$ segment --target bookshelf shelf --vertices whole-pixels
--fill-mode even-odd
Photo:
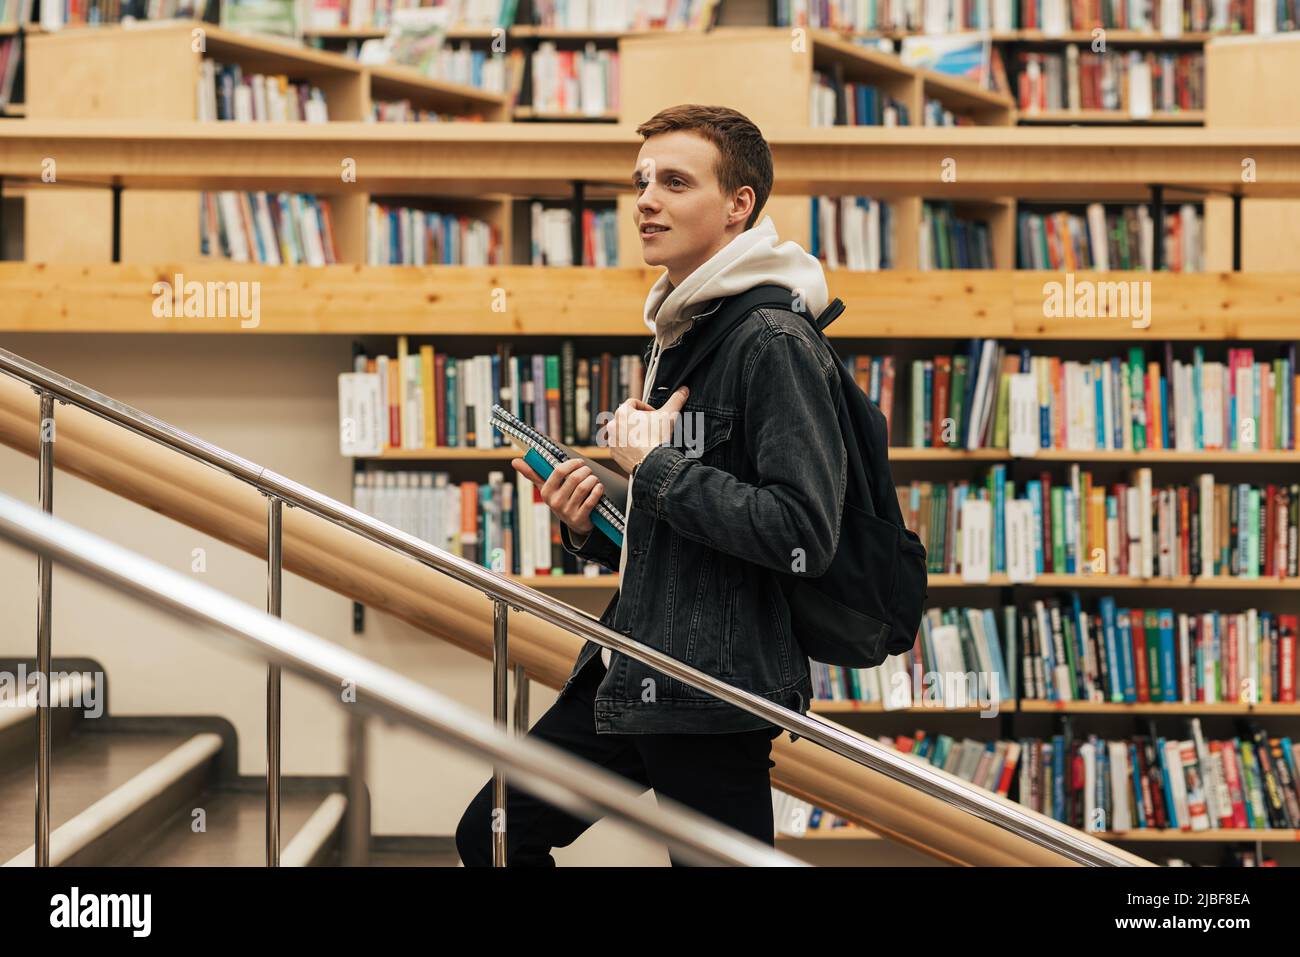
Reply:
[[[1147,830],[1132,830],[1120,832],[1094,832],[1097,837],[1109,841],[1191,842],[1294,842],[1300,839],[1300,830],[1290,829],[1258,829],[1234,828],[1230,829],[1212,829],[1201,831]]]
[[[135,189],[286,189],[327,192],[339,188],[338,155],[354,158],[371,193],[425,193],[436,190],[508,192],[530,196],[549,189],[566,196],[574,180],[614,183],[626,182],[641,141],[625,124],[554,123],[542,127],[525,123],[213,123],[149,120],[26,119],[0,126],[0,176],[26,178],[56,149],[61,175],[83,184],[118,184]],[[1163,183],[1171,203],[1179,188],[1221,191],[1251,199],[1300,197],[1300,131],[1292,129],[1244,129],[978,126],[974,127],[778,127],[767,132],[776,168],[782,170],[775,195],[870,192],[880,198],[911,196],[953,199],[1147,200],[1150,183]],[[1240,157],[1249,154],[1270,176],[1242,184]],[[961,172],[956,182],[935,183],[944,158],[955,159]]]
[[[898,446],[889,448],[889,460],[896,462],[938,462],[961,461],[1006,461],[1008,457],[1006,450],[998,448],[980,448],[971,450],[963,449],[921,448]]]
[[[1207,41],[1213,34],[1202,32],[1192,32],[1169,37],[1156,33],[1105,28],[1105,39],[1107,44],[1170,45],[1199,45]],[[1094,38],[1092,31],[1069,31],[1058,34],[1046,34],[1042,30],[1015,30],[1008,39],[1013,42],[1044,43],[1090,43]]]
[[[1050,110],[1033,113],[1020,112],[1018,119],[1021,124],[1111,123],[1128,124],[1179,124],[1192,125],[1203,124],[1205,120],[1204,111],[1196,110],[1169,112],[1159,111],[1143,117],[1138,117],[1116,110]]]
[[[6,309],[0,312],[0,331],[384,335],[392,334],[502,336],[647,336],[641,317],[645,294],[659,272],[650,268],[401,266],[342,265],[313,268],[180,259],[131,264],[0,263],[0,282],[6,290]],[[1042,319],[1043,283],[1059,279],[1059,273],[1023,271],[891,271],[870,273],[841,270],[828,273],[830,292],[850,307],[828,330],[831,339],[957,339],[980,337],[1020,340],[1293,340],[1300,308],[1300,286],[1291,273],[1079,274],[1098,281],[1127,280],[1131,275],[1152,283],[1152,301],[1161,305],[1149,328],[1133,329],[1127,320]],[[242,329],[231,319],[188,318],[158,319],[151,314],[152,284],[178,275],[197,282],[258,281],[263,317],[256,329]],[[510,309],[501,313],[484,312],[482,305],[496,288],[505,288]],[[944,452],[948,450],[925,449],[903,452],[898,458]],[[1081,459],[1104,453],[1070,454]]]
[[[1127,577],[1097,575],[1090,577],[1070,575],[1042,575],[1026,583],[1011,583],[1005,575],[991,575],[988,581],[963,581],[961,575],[930,575],[927,588],[1049,588],[1072,589],[1105,588],[1165,588],[1210,590],[1225,589],[1262,590],[1289,590],[1300,593],[1300,579],[1250,579],[1238,582],[1231,579],[1206,579],[1198,581],[1187,579],[1131,579]],[[619,575],[598,576],[591,588],[619,584]],[[1048,702],[1044,710],[1057,711],[1056,703]],[[1261,705],[1256,707],[1256,713],[1264,713]],[[1280,714],[1296,713],[1293,709]]]
[[[1257,715],[1300,716],[1300,704],[1276,702],[1261,702],[1253,706],[1236,703],[1159,702],[1133,703],[1068,701],[1047,701],[1020,699],[1018,712],[1027,714],[1048,713],[1211,716],[1216,715],[1236,716]]]
[[[574,123],[583,122],[617,122],[619,118],[619,113],[615,111],[609,111],[593,114],[542,111],[529,107],[521,106],[514,108],[513,114],[516,121],[537,121]]]
[[[1300,464],[1300,451],[1286,450],[1267,450],[1252,452],[1225,450],[1193,450],[1155,449],[1128,451],[1124,450],[1093,450],[1043,449],[1033,456],[1011,456],[1007,450],[999,448],[959,449],[891,447],[890,461],[920,461],[924,462],[973,461],[1024,462],[1047,461],[1132,463],[1138,465],[1173,463],[1208,464],[1240,463],[1245,464]]]
[[[947,707],[916,705],[903,708],[886,708],[881,701],[862,701],[847,699],[813,699],[811,711],[828,714],[860,713],[879,714],[978,714],[984,709],[979,706]],[[998,702],[998,713],[1014,713],[1018,708],[1014,701]]]
[[[1288,829],[1212,829],[1203,831],[1135,830],[1116,832],[1090,832],[1096,837],[1108,841],[1186,842],[1258,842],[1273,843],[1292,842],[1300,840],[1300,831]],[[775,839],[793,841],[820,840],[840,841],[880,840],[880,836],[863,828],[838,827],[824,830],[810,830],[801,835],[777,834]]]
[[[520,455],[519,451],[514,446],[488,449],[482,449],[451,447],[411,449],[390,449],[377,456],[358,457],[358,460],[381,461],[507,461]],[[589,446],[580,446],[573,449],[585,457],[596,458],[611,458],[611,451],[609,447]]]
[[[1144,579],[1126,576],[1054,574],[1040,574],[1031,582],[1012,583],[1005,574],[992,574],[987,582],[972,582],[963,580],[960,574],[936,573],[928,575],[928,583],[930,588],[980,588],[1003,587],[1034,588],[1056,588],[1068,590],[1149,588],[1155,589],[1240,590],[1247,591],[1300,590],[1300,578],[1278,578],[1239,579],[1224,577],[1193,579],[1188,576]]]

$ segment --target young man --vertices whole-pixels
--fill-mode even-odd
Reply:
[[[620,572],[620,587],[600,622],[722,680],[805,714],[812,694],[808,662],[791,630],[785,589],[793,575],[820,576],[836,552],[845,487],[846,457],[836,414],[840,386],[834,358],[803,317],[785,308],[754,310],[691,375],[688,384],[668,395],[698,335],[725,300],[763,283],[785,286],[815,317],[829,300],[821,264],[792,241],[779,244],[770,217],[755,225],[772,187],[771,149],[754,123],[730,108],[685,105],[664,110],[637,129],[644,139],[632,179],[638,196],[635,213],[645,263],[666,268],[647,296],[644,320],[652,333],[643,396],[623,402],[607,426],[614,461],[631,475],[623,548],[594,530],[589,516],[604,490],[579,459],[561,465],[544,483],[520,458],[511,465],[539,486],[544,501],[561,520],[566,550]],[[771,741],[781,730],[767,721],[589,640],[556,702],[529,732],[771,845],[774,836],[769,774]],[[568,845],[591,825],[520,791],[507,787],[507,864],[554,866],[551,848]],[[491,865],[492,786],[489,780],[467,809],[457,829],[457,845],[465,865]],[[668,443],[676,416],[687,417],[679,433],[700,439],[685,450]]]

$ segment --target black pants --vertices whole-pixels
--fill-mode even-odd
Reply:
[[[775,729],[716,734],[596,734],[593,697],[606,669],[597,655],[578,674],[568,694],[558,699],[527,733],[544,740],[636,783],[711,817],[772,847],[773,843],[773,811],[769,777],[771,740],[780,732]],[[550,850],[569,845],[592,825],[587,822],[506,783],[507,866],[556,866]],[[456,847],[465,866],[491,866],[493,789],[490,778],[465,810],[456,830]],[[684,864],[670,853],[673,867]]]

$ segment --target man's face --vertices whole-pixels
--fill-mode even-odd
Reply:
[[[633,178],[637,194],[635,216],[645,264],[667,267],[671,283],[677,285],[742,231],[753,205],[745,199],[753,193],[747,186],[740,191],[738,200],[724,197],[714,169],[721,156],[712,142],[693,132],[680,130],[649,137],[642,145]]]

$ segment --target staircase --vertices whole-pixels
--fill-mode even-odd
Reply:
[[[266,778],[238,774],[238,741],[232,724],[218,716],[116,716],[106,706],[109,699],[102,666],[90,659],[59,658],[51,671],[67,675],[53,688],[50,857],[52,866],[265,866]],[[34,859],[35,760],[38,732],[34,700],[16,703],[0,702],[0,865],[32,866]],[[344,777],[281,775],[281,866],[336,866],[341,863],[347,802]],[[383,835],[371,837],[371,865],[458,866],[453,838]],[[0,673],[13,676],[35,672],[35,659],[0,658]],[[94,676],[83,685],[81,675]]]

